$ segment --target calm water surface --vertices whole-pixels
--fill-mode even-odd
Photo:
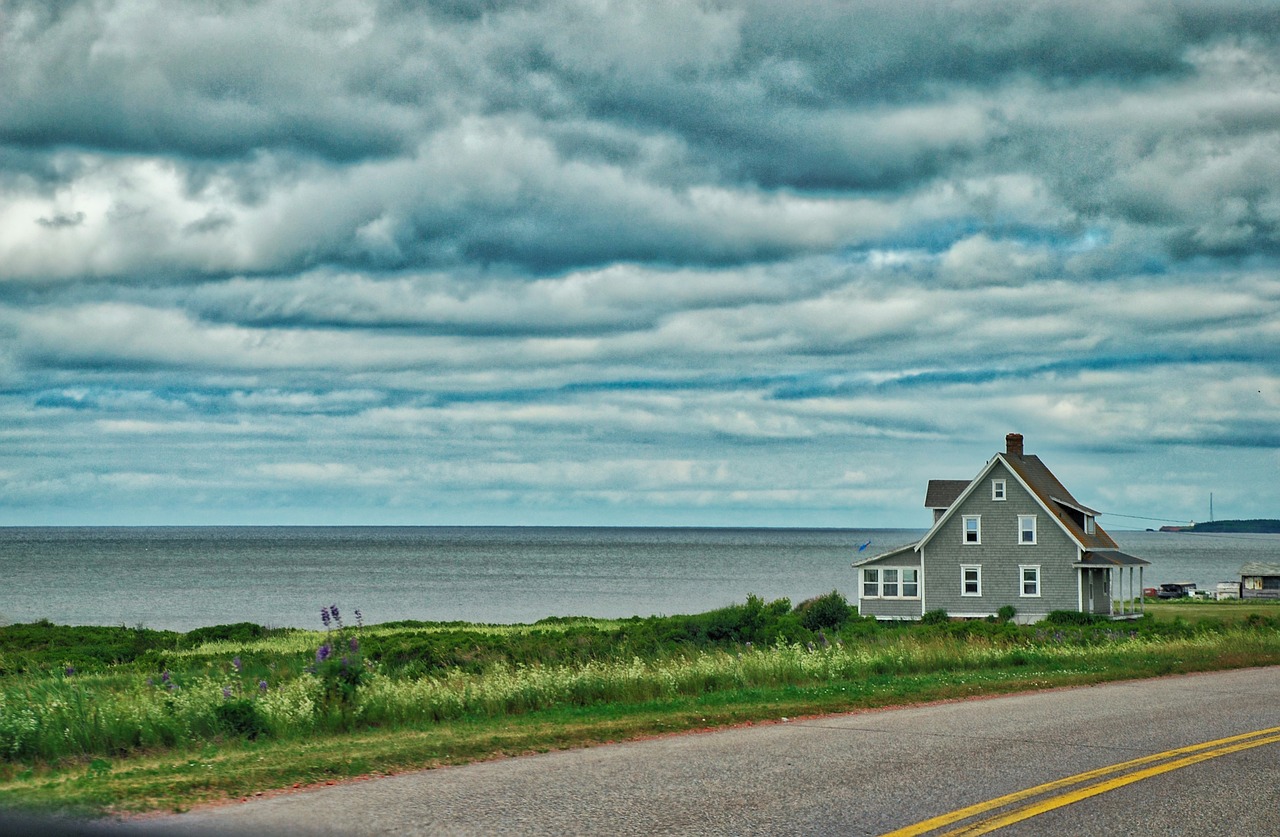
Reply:
[[[744,600],[748,594],[799,601],[837,588],[852,600],[857,591],[851,563],[859,545],[871,540],[867,555],[918,539],[922,531],[873,529],[777,529],[438,527],[235,527],[69,528],[0,528],[0,621],[23,622],[44,618],[63,624],[140,625],[177,630],[241,621],[280,626],[317,627],[320,606],[337,602],[347,614],[358,607],[370,623],[405,619],[524,623],[550,616],[577,615],[607,617],[698,612]],[[1238,578],[1239,566],[1249,560],[1280,561],[1280,536],[1115,532],[1123,549],[1152,561],[1144,583],[1191,580],[1203,587]]]

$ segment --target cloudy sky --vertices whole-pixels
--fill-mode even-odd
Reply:
[[[759,2],[409,0],[0,0],[0,524],[328,523],[925,526],[924,485],[929,478],[970,478],[1015,430],[1078,496],[1118,529],[1156,525],[1137,518],[1207,519],[1210,491],[1218,518],[1280,516],[1280,9],[1274,2]]]

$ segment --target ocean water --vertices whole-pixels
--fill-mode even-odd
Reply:
[[[814,529],[450,527],[273,527],[25,528],[0,528],[0,622],[26,622],[44,618],[60,624],[121,625],[177,630],[242,621],[275,626],[319,627],[319,608],[336,602],[349,618],[358,607],[368,623],[406,619],[526,624],[548,616],[622,617],[700,612],[744,600],[749,594],[798,601],[836,589],[853,599],[857,585],[852,560],[918,539],[920,530]],[[1239,565],[1254,560],[1280,562],[1280,535],[1212,535],[1113,532],[1123,549],[1152,561],[1143,578],[1147,587],[1168,581],[1192,581],[1203,587],[1238,578]]]

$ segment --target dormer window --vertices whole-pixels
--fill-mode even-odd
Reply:
[[[992,488],[992,501],[1004,501],[1006,498],[1006,481],[1003,479],[993,479],[991,484]]]
[[[1091,515],[1086,515],[1084,523],[1084,528],[1087,535],[1094,535],[1096,532],[1095,518]]]

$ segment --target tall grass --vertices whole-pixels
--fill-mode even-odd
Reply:
[[[334,730],[438,723],[472,716],[501,717],[556,707],[641,702],[743,689],[852,683],[883,676],[1009,669],[1055,672],[1139,669],[1156,673],[1233,654],[1243,663],[1263,658],[1280,660],[1280,632],[1273,627],[1239,627],[1167,636],[1115,631],[1021,630],[983,635],[956,635],[946,630],[896,630],[824,645],[792,643],[667,651],[647,658],[599,659],[560,664],[494,662],[479,671],[451,668],[424,675],[368,664],[367,675],[342,707],[327,701],[323,673],[297,656],[314,652],[317,635],[290,635],[233,646],[209,645],[173,657],[191,662],[188,668],[151,676],[129,670],[86,674],[58,671],[0,677],[0,762],[20,763],[114,756],[262,736],[288,739]]]

